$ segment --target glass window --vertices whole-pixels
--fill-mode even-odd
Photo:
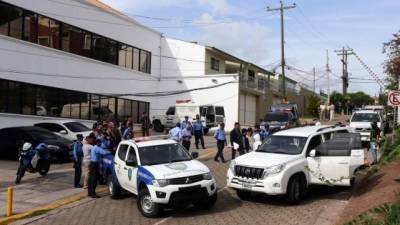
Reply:
[[[308,145],[307,152],[307,154],[312,150],[314,149],[322,143],[321,135],[317,135],[313,137],[312,137]]]
[[[51,116],[58,117],[61,115],[62,109],[62,105],[60,105],[59,100],[59,89],[46,87],[38,87],[36,91],[36,107],[37,109],[36,114],[40,116]]]
[[[325,141],[327,141],[331,139],[332,137],[332,132],[326,132],[328,133],[323,133],[323,134]]]
[[[181,144],[165,144],[163,145],[157,145],[153,146],[141,147],[139,149],[139,153],[142,166],[143,165],[152,165],[170,163],[175,162],[186,161],[190,161],[192,158]]]
[[[130,145],[123,144],[121,145],[120,146],[118,150],[118,158],[123,161],[125,161],[126,156],[129,146]]]
[[[127,158],[127,160],[131,160],[137,163],[137,158],[135,150],[132,146],[131,148],[130,146]]]
[[[133,51],[133,69],[139,71],[140,54],[140,50],[136,48],[134,48]]]
[[[115,106],[115,98],[113,97],[101,96],[101,101],[100,118],[103,120],[110,119],[114,118]]]
[[[120,45],[119,51],[118,62],[119,60],[118,65],[128,68],[132,69],[133,58],[133,48],[126,45]]]
[[[138,116],[140,117],[140,114],[141,116],[143,112],[146,112],[147,113],[146,109],[147,111],[147,103],[145,102],[139,102],[139,112]]]
[[[37,14],[35,14],[31,12],[25,11],[24,14],[24,25],[23,40],[35,43],[37,39]]]
[[[8,88],[8,110],[6,110],[10,113],[21,113],[20,91],[20,84],[16,82],[11,82],[10,80]]]
[[[21,96],[22,96],[21,100],[22,110],[22,114],[28,115],[32,115],[36,113],[36,108],[35,103],[36,105],[35,99],[36,95],[35,90],[36,92],[35,87],[34,85],[22,84],[21,87]]]
[[[63,24],[62,31],[62,50],[83,56],[90,57],[91,43],[91,33],[82,30],[67,24]]]
[[[59,22],[56,21],[44,16],[39,16],[38,19],[38,44],[54,48],[59,49],[60,37],[60,27]]]
[[[269,137],[266,140],[257,151],[258,152],[270,153],[279,154],[288,154],[293,155],[302,153],[305,144],[307,139],[306,137],[286,136],[281,136],[273,135]]]
[[[0,34],[8,36],[8,29],[9,25],[8,20],[8,16],[10,8],[9,6],[3,3],[0,3]]]
[[[151,61],[152,57],[151,52],[147,52],[147,56],[148,54],[147,59],[147,71],[145,72],[150,73],[151,73]]]
[[[9,36],[19,39],[23,38],[22,37],[22,24],[23,18],[22,14],[23,12],[22,10],[15,7],[10,7],[9,16],[8,15],[9,25]]]
[[[68,101],[70,103],[71,107],[71,113],[70,117],[76,119],[82,118],[81,117],[81,106],[82,102],[85,103],[87,102],[87,97],[88,97],[86,93],[78,92],[71,92],[69,96]]]
[[[146,51],[142,50],[140,50],[140,71],[143,72],[147,72],[147,68],[148,62],[147,64],[148,57],[146,56],[148,56]]]
[[[136,101],[132,101],[132,112],[131,117],[132,115],[132,121],[138,123],[140,118],[138,113],[139,107],[139,103]]]
[[[211,58],[211,69],[214,70],[219,71],[220,61],[214,58]]]
[[[118,112],[117,110],[118,117],[118,121],[125,121],[127,117],[131,117],[132,111],[132,104],[130,100],[120,99],[118,99]]]
[[[65,130],[65,128],[58,124],[52,123],[37,123],[39,124],[35,124],[34,126],[43,128],[48,130],[52,132],[59,132],[63,130]]]
[[[93,44],[92,53],[92,58],[105,62],[110,62],[108,63],[116,64],[116,60],[117,52],[116,48],[117,46],[117,42],[110,39],[105,38],[101,36],[93,34],[92,39],[92,46]]]
[[[8,82],[4,80],[0,80],[0,113],[4,113],[7,112],[7,100],[8,92],[7,94],[8,86]]]
[[[224,111],[224,107],[215,107],[216,111],[216,115],[223,115],[224,116],[225,115]]]
[[[89,118],[90,112],[90,94],[84,94],[85,96],[84,98],[82,94],[81,104],[81,108],[80,117],[82,119],[91,119]]]

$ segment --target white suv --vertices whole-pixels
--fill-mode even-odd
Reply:
[[[197,208],[204,209],[211,208],[215,203],[217,199],[217,188],[215,180],[210,171],[205,165],[198,161],[193,159],[199,155],[194,154],[192,156],[178,143],[172,140],[153,140],[137,142],[132,140],[121,141],[118,147],[114,160],[114,166],[113,171],[108,178],[108,188],[112,198],[116,198],[123,189],[138,196],[137,201],[137,205],[141,213],[147,217],[154,217],[158,215],[164,206],[170,206],[172,207],[185,205],[193,203]]]
[[[241,156],[232,161],[227,173],[227,183],[229,187],[237,190],[237,193],[240,198],[247,198],[253,192],[264,193],[270,195],[286,195],[289,202],[293,204],[300,202],[301,198],[305,196],[307,188],[310,184],[352,186],[353,176],[358,168],[364,165],[364,151],[361,146],[361,142],[359,134],[350,133],[347,127],[324,126],[308,126],[280,131],[267,138],[265,142],[255,151]]]

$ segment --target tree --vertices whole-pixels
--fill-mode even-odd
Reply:
[[[345,96],[344,96],[340,93],[335,91],[331,93],[330,98],[331,103],[335,104],[336,105],[340,102],[342,104],[346,103],[345,102]]]
[[[308,114],[314,117],[319,117],[319,107],[321,99],[316,95],[312,95],[308,97],[308,103],[307,110]]]
[[[351,93],[348,94],[348,95],[350,103],[351,103],[357,107],[361,107],[365,105],[370,105],[374,103],[373,97],[372,99],[369,95],[368,95],[363,92],[359,91],[361,92]]]
[[[386,79],[388,82],[387,89],[392,90],[397,90],[399,86],[400,70],[400,31],[394,34],[393,35],[393,39],[383,44],[383,51],[387,56],[387,58],[384,63],[384,70],[387,75],[388,75]]]

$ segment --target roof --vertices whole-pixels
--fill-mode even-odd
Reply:
[[[176,141],[168,139],[163,139],[159,140],[155,140],[145,141],[137,142],[133,140],[125,140],[120,143],[130,143],[135,144],[139,147],[155,146],[158,145],[173,144],[177,143]]]
[[[273,134],[273,135],[282,136],[293,136],[304,137],[308,137],[313,134],[319,132],[318,130],[322,128],[327,128],[327,130],[331,130],[342,129],[345,127],[333,127],[330,125],[321,125],[317,126],[309,126],[293,128],[285,130],[279,131]]]

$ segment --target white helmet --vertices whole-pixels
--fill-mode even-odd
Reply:
[[[25,142],[22,147],[22,151],[26,151],[30,149],[31,149],[32,145],[31,143],[27,142]]]

